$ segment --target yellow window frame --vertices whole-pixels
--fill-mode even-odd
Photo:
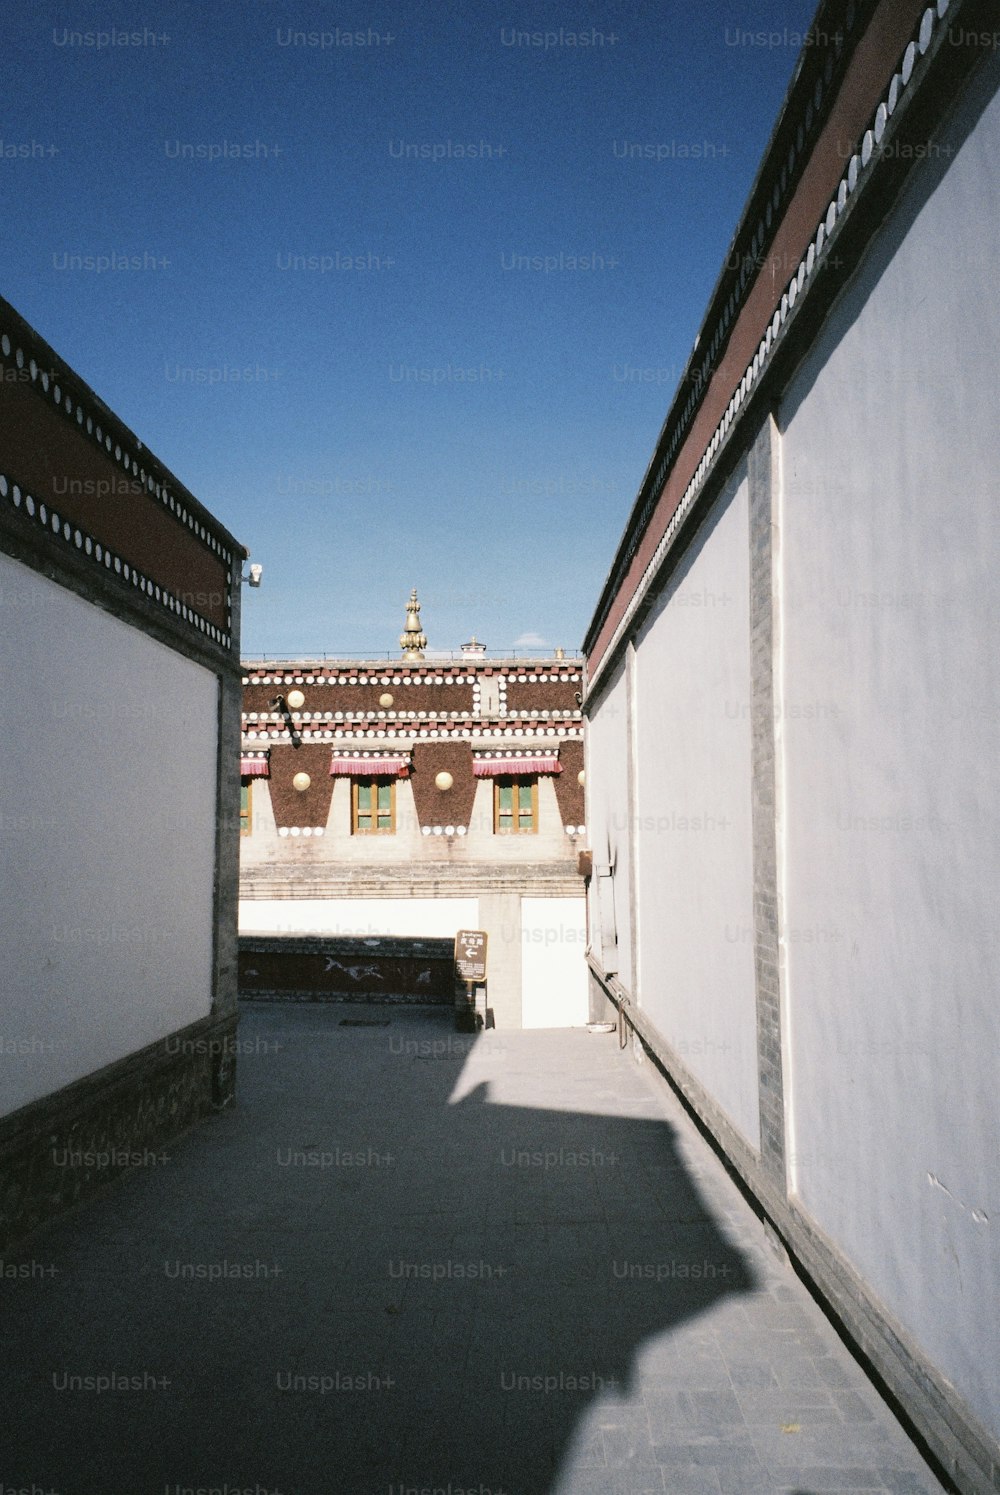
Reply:
[[[244,777],[241,781],[240,826],[240,836],[249,836],[252,832],[252,794],[253,790],[252,779]]]
[[[494,834],[535,834],[538,829],[538,781],[536,776],[498,776],[494,781]]]
[[[352,778],[352,835],[394,834],[396,830],[396,781],[392,778]]]

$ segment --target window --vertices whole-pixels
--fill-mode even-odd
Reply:
[[[356,779],[352,781],[352,833],[357,834],[395,833],[395,780],[387,778],[375,779]]]
[[[537,778],[523,778],[499,777],[494,780],[494,831],[499,834],[516,833],[534,833],[537,829]]]
[[[252,784],[249,779],[243,779],[241,783],[240,818],[240,835],[251,835],[252,823]]]

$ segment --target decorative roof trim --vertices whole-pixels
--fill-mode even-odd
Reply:
[[[859,151],[853,154],[837,190],[815,228],[806,251],[767,324],[754,355],[732,393],[723,416],[705,446],[697,466],[635,588],[622,615],[588,677],[588,690],[592,691],[615,656],[689,512],[727,441],[750,392],[759,382],[797,306],[801,309],[849,205],[872,178],[868,169],[905,88],[912,92],[926,74],[926,68],[918,71],[916,83],[910,85],[919,59],[926,55],[952,0],[938,0],[923,11],[917,32],[903,51],[885,94],[873,111]],[[596,646],[613,604],[658,503],[677,448],[675,444],[661,462],[637,522],[632,514],[624,537],[632,542],[623,562],[617,559],[587,634]],[[619,548],[619,558],[624,551],[624,539]]]
[[[260,752],[241,752],[241,777],[270,777],[270,754],[268,750]]]
[[[187,528],[231,569],[235,559],[241,564],[247,552],[214,516],[203,506],[105,403],[101,400],[10,304],[0,298],[0,315],[7,330],[0,331],[0,354],[4,360],[11,358],[27,382],[47,396],[66,421],[107,456],[111,456],[129,477],[134,478]]]
[[[365,666],[340,664],[334,659],[308,664],[293,663],[286,666],[242,660],[243,684],[314,684],[318,686],[416,684],[470,685],[477,691],[482,675],[496,676],[501,687],[506,688],[507,678],[523,675],[529,680],[547,684],[580,682],[581,666],[577,660],[532,666],[523,661],[492,660],[488,664],[471,667],[464,665],[415,665],[400,661]]]
[[[412,757],[409,753],[403,754],[387,754],[347,753],[335,751],[332,756],[329,771],[331,775],[350,776],[381,776],[394,775],[402,777],[409,773],[412,763]]]
[[[315,732],[304,730],[296,733],[296,738],[304,742],[374,739],[393,744],[400,740],[466,740],[496,737],[539,739],[555,737],[573,740],[584,736],[580,725],[547,725],[536,724],[527,727],[467,725],[450,729],[406,726],[371,729],[329,728]],[[293,738],[286,728],[244,728],[242,736],[248,743],[266,740],[277,742],[289,742]]]
[[[0,502],[5,503],[40,529],[67,546],[125,584],[131,583],[132,587],[224,648],[229,648],[232,642],[231,633],[220,628],[142,572],[101,541],[97,540],[80,525],[64,519],[52,505],[35,498],[33,494],[4,472],[0,472]],[[229,580],[231,586],[238,584],[231,570]],[[227,563],[232,566],[232,556]]]
[[[562,773],[562,766],[556,754],[543,754],[503,752],[504,753],[474,754],[473,773],[475,777],[494,777],[500,775],[535,774],[552,775]]]

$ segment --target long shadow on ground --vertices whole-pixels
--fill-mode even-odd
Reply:
[[[25,1243],[5,1268],[4,1483],[72,1495],[178,1495],[190,1489],[298,1495],[400,1495],[424,1489],[515,1495],[613,1488],[606,1456],[616,1446],[626,1466],[636,1430],[628,1400],[637,1354],[643,1352],[643,1385],[661,1389],[678,1444],[696,1449],[700,1418],[718,1426],[710,1392],[685,1403],[683,1371],[669,1332],[754,1283],[749,1265],[724,1233],[641,1082],[616,1056],[614,1036],[502,1034],[464,1040],[451,1032],[448,1015],[379,1009],[260,1007],[240,1023],[239,1105],[167,1149],[169,1160],[145,1168]],[[383,1027],[344,1026],[343,1017],[389,1022]],[[605,1411],[600,1434],[589,1414]]]

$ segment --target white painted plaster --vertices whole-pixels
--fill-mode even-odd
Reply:
[[[994,1435],[1000,1434],[1000,1008],[998,1001],[1000,662],[995,626],[1000,598],[996,360],[1000,329],[994,254],[998,231],[996,163],[1000,156],[1000,97],[993,97],[964,145],[950,126],[934,134],[940,153],[911,184],[868,260],[827,323],[784,401],[782,536],[784,571],[785,940],[794,1128],[791,1179],[802,1205]],[[995,89],[999,64],[993,59],[982,83]]]
[[[588,726],[586,795],[587,841],[592,850],[594,869],[589,888],[589,914],[590,938],[596,957],[607,971],[613,950],[616,975],[631,992],[632,953],[629,912],[630,884],[629,854],[631,829],[629,821],[627,787],[628,738],[625,667],[618,666]],[[603,877],[601,869],[611,866],[614,870],[610,879]]]
[[[496,1029],[519,1030],[523,1024],[522,949],[520,936],[521,900],[517,892],[498,892],[483,894],[479,901],[478,927],[488,935],[486,1003]]]
[[[522,982],[522,1025],[526,1028],[581,1026],[588,1022],[588,982],[584,955],[586,935],[585,907],[583,898],[546,898],[526,897],[521,899]]]
[[[639,991],[643,1007],[692,1072],[701,1080],[753,1148],[759,1146],[759,1125],[753,947],[748,519],[748,487],[745,477],[719,499],[636,640],[637,859],[640,894]]]
[[[5,685],[0,727],[0,971],[0,1069],[4,1076],[2,1114],[79,1079],[207,1014],[211,1008],[218,686],[214,675],[11,558],[0,554],[0,675]]]
[[[243,935],[299,935],[318,934],[335,936],[386,935],[433,938],[452,937],[459,928],[479,928],[479,902],[477,898],[339,898],[333,899],[242,899],[239,908],[239,932]]]

